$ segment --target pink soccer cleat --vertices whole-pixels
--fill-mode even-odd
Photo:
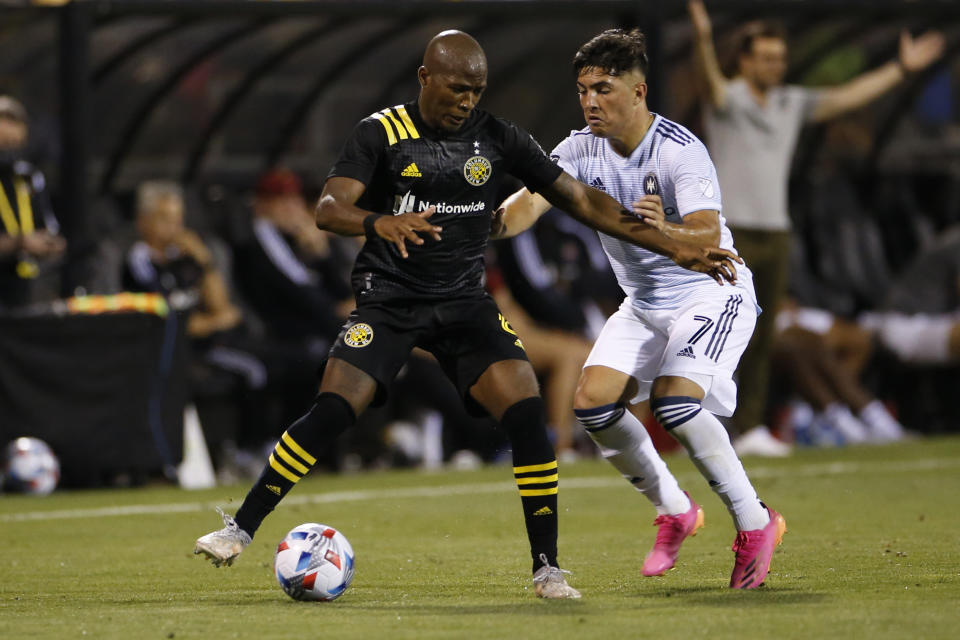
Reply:
[[[674,567],[681,544],[687,537],[696,535],[697,530],[704,526],[704,515],[701,507],[690,498],[691,507],[687,512],[677,515],[661,515],[656,518],[654,523],[658,528],[655,544],[647,555],[642,568],[642,575],[647,577],[664,575],[667,571]]]
[[[741,589],[756,588],[762,584],[769,570],[773,552],[776,546],[780,544],[783,536],[787,529],[784,518],[777,512],[763,505],[768,511],[770,519],[769,523],[761,529],[739,532],[732,546],[732,550],[736,553],[735,566],[732,573],[730,583],[730,588]]]

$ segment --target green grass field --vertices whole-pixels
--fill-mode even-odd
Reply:
[[[789,528],[764,587],[747,593],[728,590],[734,532],[728,513],[682,454],[667,461],[706,513],[706,528],[685,544],[676,569],[661,578],[643,579],[638,570],[655,534],[652,508],[603,461],[584,461],[561,468],[561,564],[574,573],[568,580],[584,593],[581,601],[543,601],[534,597],[519,502],[508,467],[492,467],[474,472],[389,472],[310,478],[301,483],[266,523],[233,568],[215,569],[191,553],[195,537],[221,525],[212,507],[218,504],[232,512],[248,488],[242,485],[192,493],[170,488],[58,493],[46,498],[3,496],[0,505],[0,638],[600,638],[958,638],[960,630],[960,437],[927,440],[889,447],[802,451],[784,461],[748,459],[745,463],[762,497],[785,515]],[[358,554],[354,585],[336,603],[294,603],[279,589],[272,575],[272,550],[288,529],[311,520],[341,528]]]

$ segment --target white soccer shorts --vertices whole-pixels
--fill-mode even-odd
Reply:
[[[736,408],[736,385],[733,376],[740,359],[753,333],[757,317],[757,308],[752,296],[738,288],[717,286],[716,292],[699,297],[676,309],[637,309],[628,298],[606,322],[584,366],[604,366],[624,373],[636,379],[639,385],[638,393],[630,400],[631,404],[648,399],[653,381],[659,376],[679,376],[692,380],[704,389],[703,408],[717,415],[731,416]]]

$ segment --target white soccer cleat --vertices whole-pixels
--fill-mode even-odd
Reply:
[[[540,559],[544,566],[537,570],[533,577],[535,592],[538,597],[550,599],[565,599],[569,598],[576,599],[581,598],[581,594],[567,583],[564,574],[571,572],[548,565],[546,556],[541,554]]]
[[[225,527],[205,535],[196,540],[194,554],[204,553],[216,567],[232,565],[234,560],[251,541],[251,537],[244,530],[240,529],[233,518],[217,508],[218,513],[222,516]]]
[[[760,425],[750,430],[733,441],[732,445],[738,456],[781,457],[788,457],[791,453],[792,447],[773,436],[765,425]]]

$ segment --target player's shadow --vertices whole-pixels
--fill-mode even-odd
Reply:
[[[790,605],[806,605],[819,603],[828,599],[828,595],[798,588],[782,587],[771,588],[763,587],[752,590],[735,590],[707,585],[679,587],[655,593],[637,593],[636,596],[650,602],[660,602],[665,606],[673,606],[678,598],[680,602],[717,607],[758,607]]]
[[[395,612],[401,615],[459,616],[465,614],[484,615],[513,615],[517,614],[555,616],[559,608],[572,613],[590,604],[579,600],[551,601],[548,606],[544,606],[544,601],[536,599],[531,601],[515,602],[500,604],[480,604],[472,605],[460,603],[403,605],[399,608],[396,603],[375,603],[347,602],[338,603],[339,607],[361,611],[381,611]]]

